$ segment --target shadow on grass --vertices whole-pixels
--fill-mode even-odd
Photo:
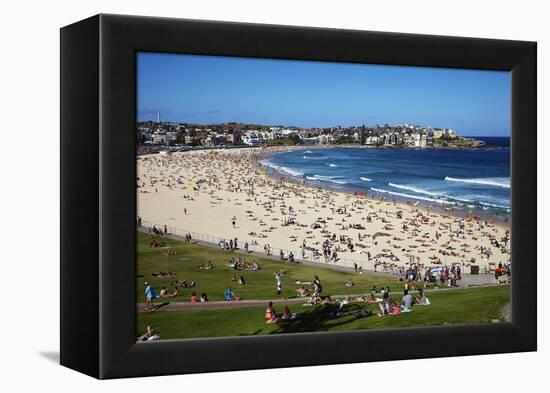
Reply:
[[[288,321],[280,321],[277,328],[271,334],[306,332],[325,331],[332,330],[339,326],[344,326],[353,322],[360,318],[366,318],[373,315],[366,307],[362,307],[356,304],[351,304],[344,306],[340,313],[338,304],[332,304],[313,307],[308,310],[298,314],[296,319]]]
[[[156,304],[154,305],[153,310],[154,311],[156,311],[161,308],[170,304],[169,302],[162,302],[164,303]]]
[[[238,335],[240,336],[244,336],[257,335],[261,333],[262,333],[263,329],[259,329],[254,332],[250,333],[245,333]]]

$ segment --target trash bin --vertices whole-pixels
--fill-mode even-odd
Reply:
[[[479,274],[479,266],[475,265],[471,265],[470,269],[470,273],[473,274]]]

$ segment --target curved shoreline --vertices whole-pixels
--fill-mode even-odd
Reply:
[[[413,197],[402,197],[392,194],[373,191],[370,186],[368,192],[363,191],[359,194],[355,191],[349,188],[332,186],[328,184],[321,185],[310,181],[306,178],[300,178],[264,164],[260,161],[266,161],[274,156],[282,153],[306,150],[319,150],[343,148],[362,148],[377,149],[376,147],[364,146],[360,147],[352,145],[330,145],[328,146],[305,146],[287,147],[283,149],[272,150],[264,153],[261,157],[256,158],[256,164],[261,167],[265,175],[275,179],[285,181],[289,183],[306,186],[317,189],[325,189],[333,192],[346,194],[364,198],[373,201],[385,201],[401,205],[408,208],[423,208],[435,213],[458,218],[467,218],[473,216],[477,216],[484,220],[503,227],[507,229],[511,228],[511,208],[508,216],[502,215],[488,214],[476,208],[469,209],[461,208],[455,208],[450,202],[448,205],[436,203],[435,205],[427,201]],[[468,210],[475,212],[475,214],[470,214]],[[412,198],[416,204],[410,202]],[[417,149],[407,149],[410,150],[419,150]],[[391,198],[387,195],[392,195]]]
[[[390,200],[356,195],[339,190],[317,187],[289,176],[269,174],[265,167],[258,164],[258,160],[276,152],[295,150],[286,147],[266,150],[213,150],[142,156],[138,161],[138,215],[145,221],[178,229],[183,233],[190,232],[219,240],[238,238],[240,246],[248,241],[253,251],[263,252],[265,246],[269,246],[275,256],[283,249],[286,257],[291,250],[297,259],[302,260],[302,243],[307,242],[306,260],[322,260],[324,243],[330,242],[332,250],[338,251],[338,260],[328,262],[353,267],[354,261],[368,271],[379,265],[378,270],[408,266],[413,257],[424,266],[444,266],[459,263],[466,269],[472,264],[487,268],[491,265],[508,262],[509,243],[505,251],[493,246],[489,240],[505,238],[508,227],[470,217],[466,218],[444,212]],[[482,247],[492,252],[485,258]],[[347,249],[351,241],[355,249]]]

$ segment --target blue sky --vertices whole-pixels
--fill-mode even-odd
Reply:
[[[319,127],[409,123],[427,126],[453,128],[462,135],[483,136],[510,136],[510,76],[509,72],[337,63],[168,54],[139,53],[137,86],[138,121],[156,119],[156,110],[160,110],[162,120],[206,124],[234,122],[309,127]]]

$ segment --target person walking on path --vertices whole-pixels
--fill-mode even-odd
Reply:
[[[146,305],[146,311],[152,311],[153,309],[153,300],[157,297],[151,285],[147,282],[145,282],[145,286],[146,286],[145,290],[146,300],[147,298]]]
[[[313,282],[314,290],[314,296],[320,296],[321,293],[323,289],[319,278],[317,274],[316,276],[315,274]]]
[[[281,296],[282,292],[282,279],[281,275],[277,272],[276,274],[275,272],[275,277],[277,289],[276,294],[277,292],[277,296]]]

